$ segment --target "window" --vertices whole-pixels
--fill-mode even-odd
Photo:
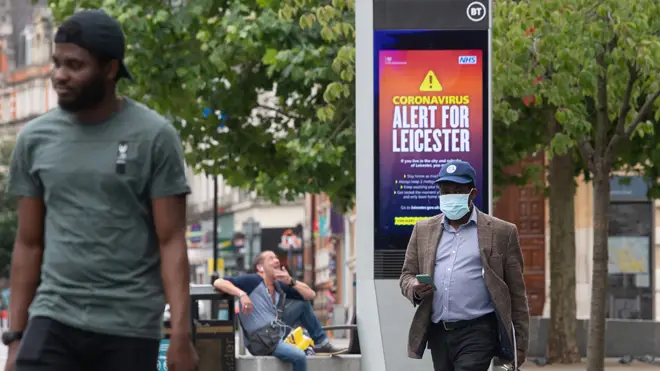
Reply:
[[[5,94],[7,95],[0,95],[0,123],[2,122],[6,122],[11,120],[11,108],[10,110],[11,103],[11,99],[9,94]]]
[[[34,33],[33,26],[26,26],[24,30],[20,34],[19,46],[17,56],[17,67],[29,66],[33,63],[32,58],[32,44]]]
[[[653,319],[653,285],[651,245],[652,239],[652,204],[648,202],[618,202],[610,204],[609,217],[609,235],[608,242],[609,262],[608,266],[609,272],[609,286],[608,317],[622,319]]]

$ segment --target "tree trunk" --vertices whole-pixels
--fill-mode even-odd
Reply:
[[[576,292],[576,256],[574,196],[575,192],[574,167],[571,151],[566,154],[560,155],[554,154],[550,162],[548,178],[549,188],[550,238],[550,322],[548,340],[548,358],[550,362],[555,363],[568,364],[579,363],[581,359],[577,343]]]
[[[610,190],[609,177],[610,169],[605,165],[603,160],[595,160],[593,181],[594,187],[593,230],[594,236],[592,283],[592,289],[587,356],[588,360],[587,371],[604,371],[605,335],[607,294],[608,264],[608,220],[607,216],[609,205],[609,194]]]

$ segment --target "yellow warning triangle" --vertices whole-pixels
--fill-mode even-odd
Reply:
[[[425,92],[439,92],[443,90],[443,88],[433,71],[429,70],[421,84],[418,91]]]

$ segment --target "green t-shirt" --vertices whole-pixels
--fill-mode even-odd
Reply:
[[[155,232],[151,204],[152,199],[189,193],[181,141],[175,129],[166,119],[139,103],[126,99],[121,110],[104,122],[91,125],[78,123],[73,116],[59,109],[55,109],[28,123],[19,134],[10,165],[8,191],[13,195],[43,199],[46,205],[44,253],[40,285],[30,309],[30,317],[44,316],[79,329],[106,334],[145,338],[160,338],[165,303],[161,274],[159,246]]]

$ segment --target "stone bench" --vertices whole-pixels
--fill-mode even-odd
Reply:
[[[333,356],[317,355],[308,357],[309,370],[320,371],[360,371],[361,365],[361,355],[337,355]],[[257,356],[245,355],[236,357],[236,371],[291,371],[291,365],[271,356]]]

